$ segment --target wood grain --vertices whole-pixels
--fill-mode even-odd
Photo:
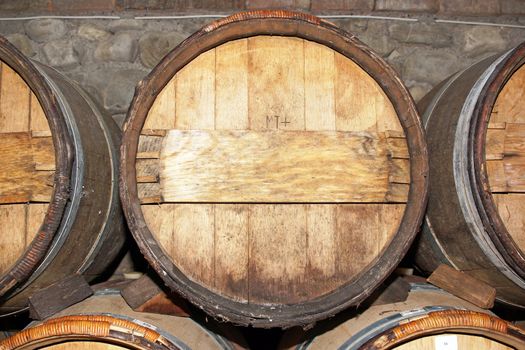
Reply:
[[[356,64],[327,47],[297,38],[259,36],[225,43],[200,55],[172,78],[176,100],[162,102],[174,93],[160,94],[154,104],[166,106],[171,102],[176,125],[170,129],[160,122],[159,113],[151,111],[141,133],[136,166],[139,195],[148,226],[176,266],[194,281],[230,299],[244,303],[291,303],[305,301],[331,292],[351,281],[358,272],[380,254],[396,233],[405,209],[410,181],[410,162],[405,136],[392,105],[378,84]]]
[[[215,128],[218,130],[222,129],[229,130],[246,130],[249,126],[248,101],[248,39],[242,39],[226,43],[216,48],[215,93],[216,93],[215,112]]]
[[[177,75],[176,84],[175,125],[179,129],[203,129],[210,130],[214,129],[215,121],[215,48],[195,58],[190,65],[183,68]]]
[[[9,234],[4,233],[0,235],[0,274],[4,274],[18,259],[26,247],[26,214],[27,206],[23,204],[14,204],[12,205],[0,205],[0,222],[3,228],[9,228]]]
[[[493,194],[493,195],[500,217],[505,223],[507,229],[520,249],[525,252],[525,216],[523,215],[525,208],[525,201],[523,198],[523,194],[516,194],[512,193],[502,194]]]
[[[250,286],[249,302],[262,303],[270,301],[274,303],[294,303],[304,300],[306,292],[303,288],[305,279],[306,261],[306,209],[304,205],[258,205],[251,208],[254,218],[263,218],[263,220],[250,220],[250,259],[249,264]]]
[[[488,179],[491,191],[501,219],[520,250],[525,251],[525,223],[519,214],[525,207],[525,115],[523,111],[525,107],[525,67],[521,66],[512,76],[504,86],[497,98],[491,114],[490,121],[487,129],[485,154]]]
[[[59,344],[44,346],[40,349],[57,350],[68,350],[72,349],[81,350],[119,350],[126,349],[126,347],[109,343],[105,343],[98,341],[91,341],[87,340],[83,341],[78,340],[76,341],[67,341],[59,343]]]
[[[247,205],[235,204],[224,204],[220,205],[214,205],[215,221],[215,249],[214,254],[215,258],[214,263],[215,275],[214,288],[220,291],[225,295],[235,300],[244,301],[249,300],[249,286],[248,263],[249,265],[250,207]]]
[[[282,38],[278,37],[262,36],[248,39],[248,48],[249,56],[248,67],[249,71],[248,82],[248,93],[249,105],[248,110],[251,130],[283,129],[288,130],[304,130],[305,123],[304,116],[305,107],[304,102],[304,48],[303,41],[297,38],[287,38],[284,46]]]
[[[42,135],[49,134],[45,136],[51,136],[51,132],[44,112],[35,94],[31,92],[30,107],[30,129],[34,137],[35,135],[35,131],[38,135]]]
[[[174,79],[168,83],[160,93],[158,98],[156,99],[149,112],[145,123],[143,129],[149,130],[154,129],[170,129],[175,127],[175,105],[176,97],[175,93],[176,89],[176,80]]]
[[[304,83],[305,97],[304,101],[305,105],[304,109],[305,115],[305,130],[335,130],[335,83],[334,79],[336,74],[335,67],[335,55],[334,51],[320,44],[304,41]]]
[[[396,347],[396,350],[435,350],[440,348],[435,344],[443,344],[443,341],[448,340],[448,343],[454,342],[458,346],[456,347],[449,346],[450,349],[465,350],[475,349],[492,350],[511,350],[512,348],[493,340],[481,336],[450,333],[444,333],[440,335],[432,335],[412,340]],[[441,347],[445,349],[447,348]]]
[[[388,191],[389,163],[387,156],[387,145],[383,135],[364,133],[298,132],[199,131],[170,130],[163,144],[160,175],[163,199],[167,202],[383,202]],[[404,196],[398,201],[406,201]]]
[[[467,272],[462,272],[442,263],[429,277],[427,281],[432,284],[445,290],[450,293],[475,305],[481,308],[489,309],[494,306],[496,291],[493,287],[487,284],[482,281],[470,276]]]
[[[31,138],[29,133],[25,132],[19,133],[7,133],[0,134],[0,168],[3,170],[0,173],[0,203],[23,203],[31,201],[49,201],[53,190],[54,156],[52,142],[50,138]]]
[[[29,130],[30,100],[30,89],[19,75],[5,63],[1,63],[0,102],[0,132],[21,132]]]

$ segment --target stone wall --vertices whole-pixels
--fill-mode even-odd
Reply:
[[[249,9],[272,8],[280,8],[299,9],[305,11],[323,12],[328,11],[355,12],[386,11],[428,13],[444,15],[491,16],[525,14],[525,2],[521,0],[1,0],[0,5],[0,10],[4,13],[18,14],[22,11],[27,14],[64,14],[119,13],[132,11],[165,12],[165,11],[180,12],[235,11]]]
[[[136,83],[149,72],[166,53],[185,38],[214,19],[188,17],[164,19],[152,19],[140,14],[125,11],[126,6],[134,3],[135,8],[170,2],[166,1],[53,1],[31,1],[32,5],[17,11],[5,8],[9,1],[2,1],[0,8],[0,32],[29,57],[54,67],[79,83],[119,122],[123,120],[130,103]],[[525,40],[525,16],[500,14],[504,10],[510,12],[508,3],[516,3],[517,14],[525,8],[525,1],[454,1],[347,0],[343,1],[323,1],[325,7],[340,4],[370,4],[372,10],[368,14],[349,18],[341,18],[341,13],[330,13],[328,20],[354,34],[394,66],[417,101],[434,86],[451,74],[481,59],[512,47]],[[120,7],[119,15],[103,19],[98,18],[19,18],[38,11],[38,3],[47,4],[38,14],[46,14],[60,3],[91,4],[110,4]],[[470,17],[452,18],[438,15],[444,11],[450,11],[459,3],[477,4],[478,10],[471,9]],[[304,7],[313,12],[319,2],[294,0],[264,2],[278,5],[284,3],[296,8]],[[240,4],[244,7],[255,7],[263,1],[218,1],[214,4]],[[408,8],[407,12],[393,12],[388,10]],[[4,18],[16,15],[19,19],[9,21]],[[30,2],[16,1],[18,7]],[[499,12],[493,15],[485,15],[492,10]],[[497,3],[494,9],[485,3]],[[478,9],[482,4],[487,11]],[[196,10],[184,14],[200,13]]]

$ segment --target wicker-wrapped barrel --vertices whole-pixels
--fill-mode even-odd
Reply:
[[[147,350],[161,350],[218,349],[238,350],[245,349],[242,337],[233,330],[222,328],[212,322],[208,324],[198,322],[188,317],[171,316],[141,312],[135,312],[129,307],[121,296],[119,289],[99,289],[95,295],[59,313],[52,318],[37,324],[33,324],[24,330],[10,337],[0,341],[0,350],[31,349],[62,350],[70,349],[83,350],[113,350],[124,349]]]
[[[29,297],[33,292],[75,273],[84,274],[89,281],[101,274],[120,250],[124,241],[123,220],[119,203],[117,182],[118,160],[118,129],[110,118],[106,118],[89,98],[77,86],[53,69],[26,58],[4,39],[0,38],[0,272],[0,313],[5,314],[25,308]]]
[[[395,73],[383,60],[351,35],[313,16],[283,11],[257,11],[237,14],[206,26],[170,52],[138,86],[125,123],[121,159],[121,197],[131,231],[146,258],[169,286],[212,315],[238,323],[266,327],[306,324],[333,314],[364,299],[389,273],[404,255],[420,224],[426,199],[427,158],[423,132],[412,100]]]
[[[441,263],[446,263],[494,286],[497,291],[496,299],[510,305],[525,307],[525,181],[525,65],[525,43],[507,52],[488,58],[452,76],[437,87],[422,100],[419,106],[427,131],[430,165],[430,194],[427,216],[423,233],[418,245],[417,262],[422,269],[430,272]]]
[[[435,287],[422,283],[412,283],[406,300],[402,301],[371,306],[348,316],[342,315],[320,324],[308,332],[296,329],[287,331],[283,336],[279,349],[311,350],[322,349],[359,350],[384,350],[388,349],[409,350],[435,349],[478,350],[508,350],[525,348],[525,331],[497,317],[486,310],[482,310]],[[393,293],[387,290],[384,294]]]

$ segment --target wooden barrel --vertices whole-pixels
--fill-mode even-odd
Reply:
[[[428,284],[415,283],[411,285],[408,297],[405,301],[388,304],[374,305],[349,317],[337,317],[306,332],[294,329],[284,334],[279,349],[313,350],[317,349],[378,350],[394,349],[403,350],[439,349],[472,350],[500,350],[521,349],[525,348],[525,331],[491,314]]]
[[[4,314],[24,308],[27,304],[27,299],[33,292],[73,274],[80,273],[90,280],[101,274],[122,247],[124,239],[123,222],[118,195],[117,177],[118,169],[118,129],[111,119],[103,114],[79,87],[54,70],[24,57],[5,38],[0,38],[0,231],[0,313]]]
[[[4,350],[13,349],[35,349],[58,350],[74,349],[81,350],[115,350],[120,349],[159,350],[220,349],[237,350],[244,349],[242,337],[230,329],[228,335],[221,335],[218,327],[215,332],[210,329],[218,326],[212,322],[208,325],[202,324],[188,317],[180,317],[138,312],[134,312],[126,303],[117,289],[101,289],[93,296],[67,309],[50,319],[38,324],[34,324],[22,331],[0,342],[0,349]]]
[[[363,300],[390,272],[404,255],[420,224],[426,199],[426,149],[422,129],[412,100],[395,73],[383,60],[351,35],[313,16],[285,11],[256,11],[237,14],[210,24],[191,36],[168,54],[138,86],[126,120],[121,153],[121,197],[130,228],[142,252],[167,285],[212,315],[241,324],[268,327],[310,323]]]
[[[437,87],[423,99],[419,105],[427,132],[430,165],[430,194],[425,226],[418,247],[416,262],[422,269],[431,272],[441,263],[446,263],[494,286],[497,291],[497,300],[511,305],[525,307],[525,216],[523,212],[525,205],[525,114],[521,112],[525,107],[525,43],[503,54],[488,58],[454,75]]]

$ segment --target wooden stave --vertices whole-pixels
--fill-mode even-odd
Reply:
[[[428,166],[423,134],[411,98],[396,76],[395,72],[380,58],[354,37],[329,23],[309,15],[284,11],[251,11],[233,15],[208,25],[184,41],[167,55],[138,85],[124,125],[123,143],[121,149],[120,192],[124,210],[130,229],[144,256],[168,286],[213,316],[239,324],[260,327],[288,327],[298,324],[308,324],[331,315],[366,298],[381,281],[386,277],[396,264],[382,262],[355,277],[367,282],[353,284],[315,300],[295,305],[257,305],[253,307],[237,303],[210,291],[185,277],[163,252],[146,225],[140,207],[136,190],[135,163],[139,135],[147,115],[157,95],[177,71],[204,51],[229,41],[259,35],[270,35],[275,34],[298,37],[325,45],[365,66],[371,66],[375,68],[367,70],[385,91],[393,103],[405,131],[410,151],[412,183],[410,189],[409,200],[398,236],[388,249],[388,259],[397,262],[408,249],[423,215],[427,192],[426,175]]]
[[[340,315],[317,326],[311,330],[293,329],[284,334],[279,345],[279,349],[309,350],[322,349],[330,347],[347,350],[368,349],[372,350],[387,349],[392,349],[401,344],[424,337],[447,332],[471,335],[480,335],[509,346],[519,348],[525,344],[525,331],[499,318],[487,310],[483,310],[440,289],[425,283],[414,283],[410,285],[409,296],[407,300],[389,304],[371,305],[348,315]]]
[[[233,329],[215,323],[211,321],[205,326],[200,322],[188,317],[173,316],[133,311],[120,295],[120,289],[106,288],[100,287],[93,296],[60,312],[44,321],[31,324],[25,329],[10,339],[0,341],[0,349],[5,343],[6,348],[11,349],[25,348],[29,345],[38,347],[44,344],[50,345],[60,341],[80,339],[95,340],[110,344],[118,344],[140,350],[145,349],[169,350],[176,349],[186,350],[201,348],[239,350],[246,348],[243,337]],[[74,327],[85,322],[80,333],[63,331],[70,326]],[[104,323],[115,326],[105,334],[100,334],[99,329]],[[182,333],[179,327],[187,327]],[[128,330],[123,332],[118,330],[121,328]],[[188,334],[195,338],[188,338]],[[132,330],[137,332],[128,332]]]
[[[83,274],[87,280],[92,280],[102,273],[122,249],[125,237],[123,218],[121,212],[115,179],[118,171],[118,154],[116,150],[120,137],[118,127],[78,86],[53,69],[26,58],[5,39],[0,38],[0,57],[14,69],[25,81],[38,98],[48,118],[55,149],[56,169],[54,181],[54,192],[41,231],[11,269],[0,278],[0,317],[27,309],[27,299],[32,292],[56,282],[70,274],[79,273]],[[105,180],[103,189],[107,191],[107,195],[98,190],[101,184],[95,177],[87,178],[86,174],[98,174],[102,168],[110,168],[111,177]],[[96,132],[108,150],[99,157],[95,156],[101,147],[96,143],[88,141]],[[88,211],[90,206],[97,209],[107,216],[107,221],[94,218]],[[76,242],[91,239],[94,244],[79,252]],[[90,232],[85,230],[91,220],[100,224],[100,230]],[[64,222],[64,217],[71,217],[69,228]],[[71,201],[79,201],[78,208],[73,208]],[[69,250],[69,255],[64,251],[64,247]],[[68,103],[76,99],[77,103]],[[88,195],[89,191],[95,195]]]
[[[440,165],[430,169],[429,178],[433,190],[429,192],[429,203],[421,234],[416,247],[415,263],[425,272],[430,273],[442,262],[454,267],[495,286],[497,290],[497,301],[518,308],[525,308],[525,257],[511,237],[500,217],[492,196],[485,167],[485,137],[489,118],[496,99],[504,84],[510,77],[525,61],[525,44],[521,44],[510,51],[487,58],[455,74],[444,81],[423,98],[418,107],[426,127],[430,162]],[[461,110],[476,82],[485,73],[487,81],[479,89],[479,97],[471,102],[476,104],[472,112],[473,120],[469,126],[468,153],[471,158],[468,184],[462,184],[454,172],[453,159],[455,151],[453,140]],[[479,243],[475,236],[477,228],[469,228],[469,221],[474,220],[463,216],[455,186],[467,186],[474,199],[468,203],[468,208],[477,212],[482,228],[482,233],[495,247],[491,247]],[[448,204],[437,208],[439,202]],[[488,268],[481,270],[479,266]]]

